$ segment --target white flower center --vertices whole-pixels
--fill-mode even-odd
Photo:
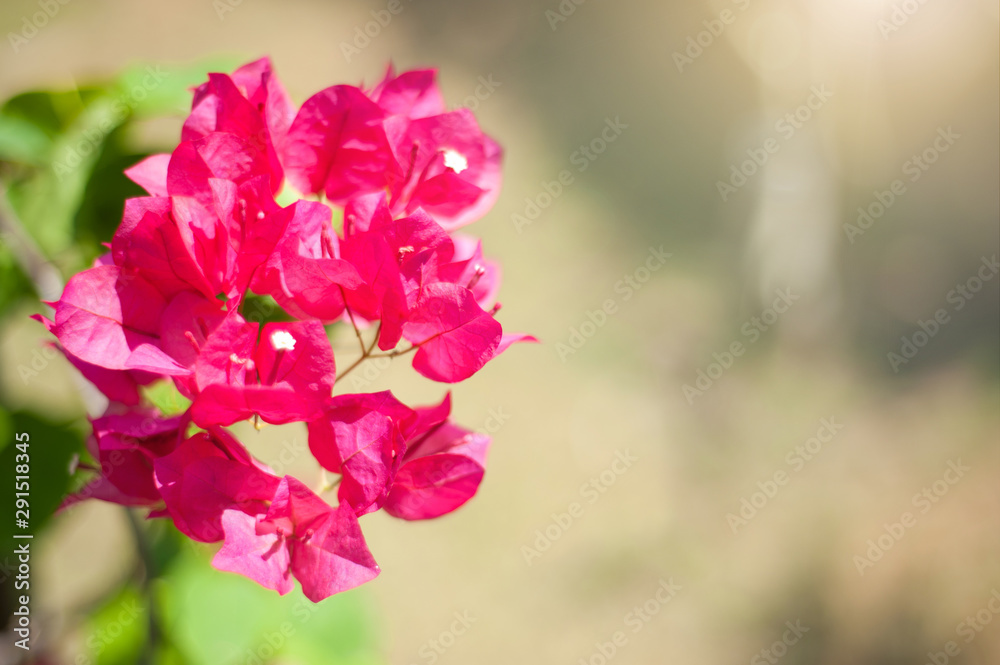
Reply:
[[[271,342],[274,349],[280,351],[289,351],[294,350],[296,340],[289,332],[282,330],[274,332],[271,336]]]
[[[468,161],[466,157],[457,151],[450,149],[444,150],[444,163],[445,167],[453,169],[456,173],[460,173],[468,168]]]

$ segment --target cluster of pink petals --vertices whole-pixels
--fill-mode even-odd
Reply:
[[[110,400],[106,414],[94,420],[90,449],[101,470],[81,495],[149,509],[151,517],[169,517],[182,532],[198,542],[223,542],[212,563],[219,569],[240,573],[284,595],[298,579],[306,596],[316,601],[371,580],[379,571],[359,528],[358,517],[380,509],[405,520],[433,519],[454,510],[473,497],[482,479],[489,439],[452,423],[450,394],[437,406],[411,409],[388,392],[333,395],[337,364],[324,325],[341,320],[375,329],[379,350],[390,353],[405,341],[416,371],[435,382],[454,383],[468,378],[513,343],[533,337],[505,334],[496,318],[499,266],[483,257],[479,241],[454,231],[487,213],[500,189],[501,150],[467,110],[447,111],[432,69],[389,74],[371,90],[340,84],[313,95],[296,111],[265,57],[227,74],[213,74],[194,91],[192,108],[175,151],[146,159],[125,172],[150,195],[128,200],[108,253],[68,282],[51,320],[39,316],[71,363]],[[293,476],[280,477],[255,459],[225,427],[250,418],[274,424],[306,422],[310,449],[322,468],[341,477],[333,506]],[[169,380],[192,404],[181,416],[165,417],[143,400],[142,385]],[[259,325],[240,312],[248,293],[273,297],[292,321]],[[274,198],[287,186],[303,197],[285,208]]]

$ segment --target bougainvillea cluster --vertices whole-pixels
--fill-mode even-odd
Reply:
[[[213,74],[194,90],[192,108],[173,153],[151,156],[125,172],[150,195],[128,200],[108,253],[68,282],[50,320],[39,316],[71,363],[110,400],[106,414],[93,420],[89,446],[99,472],[78,495],[149,508],[151,517],[165,517],[196,542],[222,542],[212,565],[247,576],[283,595],[298,581],[313,602],[373,579],[380,571],[363,538],[357,518],[380,509],[405,520],[433,519],[456,509],[475,494],[483,474],[489,438],[452,423],[450,393],[434,407],[410,408],[388,392],[336,395],[335,383],[365,359],[412,355],[413,369],[435,382],[454,383],[468,378],[513,343],[533,338],[504,333],[497,319],[498,264],[484,258],[479,241],[455,231],[485,215],[498,196],[502,150],[467,110],[447,111],[433,69],[388,74],[375,88],[335,85],[312,96],[296,110],[265,57],[228,74]],[[254,458],[226,427],[250,418],[256,423],[306,423],[311,454],[336,482],[313,488],[293,476],[279,476]],[[169,380],[191,404],[183,413],[165,416],[148,401],[145,385]],[[334,322],[353,327],[359,346],[354,362],[340,372],[327,333]],[[244,311],[251,301],[272,297],[286,320],[257,322]]]

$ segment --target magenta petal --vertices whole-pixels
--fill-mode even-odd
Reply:
[[[379,393],[352,395],[341,395],[330,399],[322,417],[309,423],[309,446],[317,460],[324,468],[343,475],[339,493],[341,500],[346,501],[360,514],[376,509],[384,499],[404,449],[403,432],[408,431],[415,414],[386,391]]]
[[[286,475],[281,479],[267,512],[258,528],[258,532],[282,531],[287,534],[305,532],[312,522],[330,511],[330,506],[295,477]]]
[[[372,93],[372,97],[387,114],[404,116],[410,120],[440,114],[445,111],[444,99],[436,81],[437,71],[433,69],[413,70],[394,76],[390,68],[385,78]]]
[[[268,501],[273,497],[280,480],[253,464],[246,452],[231,435],[221,430],[211,430],[191,437],[170,454],[155,460],[154,465],[156,483],[176,526],[191,538],[204,542],[216,542],[224,536],[221,520],[224,511],[234,509],[253,514],[264,512]]]
[[[272,252],[254,272],[250,286],[255,293],[271,295],[288,312],[303,318],[309,317],[292,300],[293,296],[287,284],[287,271],[285,264],[300,258],[318,258],[335,255],[337,237],[332,232],[331,223],[332,213],[329,207],[319,202],[301,200],[286,209],[291,215],[285,226],[282,234],[275,244]],[[324,244],[327,251],[324,255]]]
[[[494,355],[499,355],[509,348],[513,344],[522,342],[533,343],[539,343],[539,340],[535,337],[529,334],[523,333],[505,333],[502,337],[497,349]]]
[[[188,291],[179,294],[170,301],[164,311],[160,328],[160,348],[183,367],[192,368],[198,357],[199,352],[205,345],[209,336],[226,318],[226,312],[222,310],[222,305],[216,298],[209,299],[200,294]]]
[[[201,427],[228,426],[256,415],[269,424],[280,424],[314,420],[322,415],[323,395],[316,393],[303,395],[287,388],[256,385],[241,386],[217,384],[208,386],[195,399],[191,407],[191,419]]]
[[[501,339],[502,327],[491,315],[480,308],[471,292],[466,288],[451,284],[439,283],[425,287],[420,302],[404,328],[405,337],[420,347],[414,358],[413,367],[420,373],[430,379],[447,383],[462,381],[481,369],[495,354]]]
[[[292,572],[300,583],[305,596],[314,602],[318,602],[334,594],[354,588],[377,577],[380,571],[366,544],[354,512],[348,505],[342,504],[310,525],[311,533],[303,534],[302,539],[294,544],[291,560]]]
[[[347,292],[362,292],[354,296],[356,303],[359,299],[365,301],[364,310],[370,310],[374,308],[373,298],[367,285],[353,264],[343,259],[327,258],[312,259],[299,256],[294,256],[283,259],[285,287],[300,310],[308,315],[324,321],[332,321],[337,319],[345,312]]]
[[[272,139],[276,146],[281,144],[295,115],[295,111],[283,86],[275,74],[269,58],[264,57],[245,65],[233,72],[232,79],[255,107],[262,108]]]
[[[295,477],[285,476],[278,485],[266,514],[258,517],[252,527],[250,521],[238,515],[224,517],[223,526],[234,523],[232,545],[227,527],[223,561],[233,563],[227,569],[242,573],[273,589],[278,580],[284,589],[285,572],[289,565],[286,553],[290,551],[290,571],[301,584],[306,596],[315,603],[335,593],[353,588],[374,578],[379,570],[366,545],[354,512],[345,504],[333,509]]]
[[[309,98],[302,106],[291,126],[282,149],[288,178],[298,190],[307,193],[324,192],[331,201],[342,203],[353,196],[378,190],[384,187],[387,175],[394,167],[394,160],[381,123],[385,113],[355,86],[338,85],[326,89]]]
[[[258,334],[258,324],[248,323],[235,311],[230,311],[226,317],[208,337],[195,362],[195,377],[198,389],[203,390],[212,384],[243,385],[247,382],[247,375],[250,374],[251,382],[255,374],[255,367],[252,359]]]
[[[157,411],[137,410],[120,415],[107,415],[93,421],[93,427],[102,475],[126,496],[136,498],[148,503],[156,503],[161,499],[153,477],[153,459],[170,453],[177,445],[179,430],[183,423],[183,417],[162,418]]]
[[[145,372],[163,376],[180,377],[191,375],[191,370],[181,365],[157,346],[151,343],[143,343],[137,345],[130,354],[126,362],[126,369]]]
[[[369,291],[360,290],[347,294],[347,306],[367,319],[381,319],[378,347],[383,350],[393,349],[402,337],[402,325],[408,313],[405,291],[397,260],[397,253],[390,245],[382,233],[376,230],[353,235],[345,240],[341,246],[342,258],[354,265],[369,287]]]
[[[433,519],[456,510],[474,496],[484,475],[484,469],[478,462],[463,455],[443,453],[417,459],[402,466],[397,473],[384,507],[389,514],[402,519],[411,520]]]
[[[476,492],[483,477],[490,438],[485,435],[469,431],[449,421],[450,399],[448,394],[439,406],[417,409],[417,419],[412,429],[413,437],[408,441],[403,463],[396,475],[384,506],[389,514],[407,520],[431,519],[453,511],[469,500]]]
[[[214,296],[213,291],[183,234],[173,218],[171,199],[163,197],[145,197],[126,200],[122,222],[112,240],[112,255],[116,264],[126,270],[135,271],[153,284],[167,299],[184,290],[199,291],[209,297]]]
[[[212,566],[220,570],[237,573],[255,581],[265,587],[276,591],[282,596],[294,588],[290,570],[291,559],[284,538],[272,533],[258,535],[256,528],[257,517],[239,510],[227,509],[222,513],[221,526],[224,533],[224,545],[213,558]]]
[[[483,133],[471,112],[462,109],[407,122],[392,118],[386,122],[396,160],[400,165],[408,165],[406,179],[392,181],[392,207],[394,212],[411,212],[420,207],[449,231],[474,221],[484,215],[494,203],[500,192],[502,151],[498,144]]]
[[[158,502],[145,498],[128,494],[115,487],[105,476],[97,476],[77,491],[65,497],[59,507],[60,511],[88,499],[94,499],[124,506],[137,507],[149,507]]]
[[[213,201],[209,179],[218,179],[232,181],[238,185],[253,177],[262,175],[270,177],[270,169],[266,155],[259,146],[237,135],[223,132],[213,132],[195,140],[181,142],[172,154],[168,169],[167,185],[171,196],[192,196],[207,208],[211,208]]]
[[[385,226],[393,222],[388,206],[385,192],[380,191],[351,198],[346,204],[344,210],[344,235],[347,236],[366,231],[373,227]]]
[[[209,81],[196,88],[191,113],[185,122],[182,132],[182,140],[194,140],[216,131],[232,133],[258,145],[262,153],[266,153],[270,169],[270,182],[274,192],[282,181],[282,169],[278,160],[276,148],[282,143],[294,113],[286,92],[273,74],[270,61],[265,57],[237,69],[231,76],[215,73],[209,75]]]
[[[111,401],[131,406],[138,405],[141,399],[139,391],[140,382],[136,378],[137,374],[128,371],[112,370],[85,362],[67,351],[60,344],[52,344],[53,347],[60,351],[77,370],[104,395]]]
[[[168,195],[167,186],[167,169],[170,159],[170,154],[155,154],[146,158],[124,171],[126,176],[144,189],[152,196],[163,197]]]
[[[129,370],[128,361],[133,349],[144,343],[156,344],[159,319],[165,304],[158,292],[144,280],[134,275],[123,275],[116,266],[101,266],[83,271],[69,280],[60,299],[55,305],[55,315],[52,331],[66,349],[84,362],[114,370]]]
[[[334,355],[324,327],[319,321],[297,321],[288,323],[268,323],[264,325],[259,343],[254,358],[262,383],[269,386],[284,387],[300,393],[320,393],[324,398],[328,397],[333,387],[336,375]]]
[[[501,269],[498,263],[483,257],[481,240],[456,233],[452,237],[455,249],[452,262],[438,267],[437,277],[441,280],[465,286],[471,290],[478,304],[485,310],[492,308],[495,303],[499,292],[501,280]]]

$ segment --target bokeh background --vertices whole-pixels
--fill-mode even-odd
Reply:
[[[83,433],[88,408],[65,361],[44,355],[44,330],[27,318],[57,284],[89,261],[118,224],[123,198],[136,193],[119,173],[142,154],[172,147],[186,109],[184,90],[205,74],[269,54],[295,102],[332,83],[374,83],[391,59],[398,67],[437,66],[449,105],[474,107],[482,126],[506,148],[504,190],[494,211],[470,228],[504,266],[503,325],[540,336],[544,344],[516,347],[454,391],[459,421],[494,435],[490,465],[479,495],[459,512],[435,522],[408,524],[375,514],[361,523],[384,573],[371,584],[311,609],[296,595],[280,600],[237,577],[210,570],[206,552],[153,528],[158,577],[145,586],[129,516],[119,507],[90,502],[38,525],[32,572],[35,663],[143,663],[150,608],[167,634],[162,663],[627,664],[672,663],[901,664],[1000,663],[1000,444],[998,73],[997,0],[559,0],[348,2],[238,0],[147,2],[5,0],[0,11],[0,97],[46,89],[60,94],[20,97],[0,114],[4,217],[16,217],[52,266],[24,275],[25,239],[6,228],[1,253],[0,383],[5,511],[14,431],[32,431],[39,493],[64,491],[66,458]],[[313,477],[302,426],[237,430],[258,455],[278,469]],[[391,389],[407,403],[430,403],[444,391],[402,364],[365,373],[342,391]],[[128,115],[67,177],[51,178],[65,148],[96,122],[108,100],[128,101]],[[7,627],[0,663],[28,663]],[[162,83],[143,84],[148,65],[163,67]],[[335,339],[336,349],[353,353],[350,336]],[[10,594],[13,573],[0,572]]]

